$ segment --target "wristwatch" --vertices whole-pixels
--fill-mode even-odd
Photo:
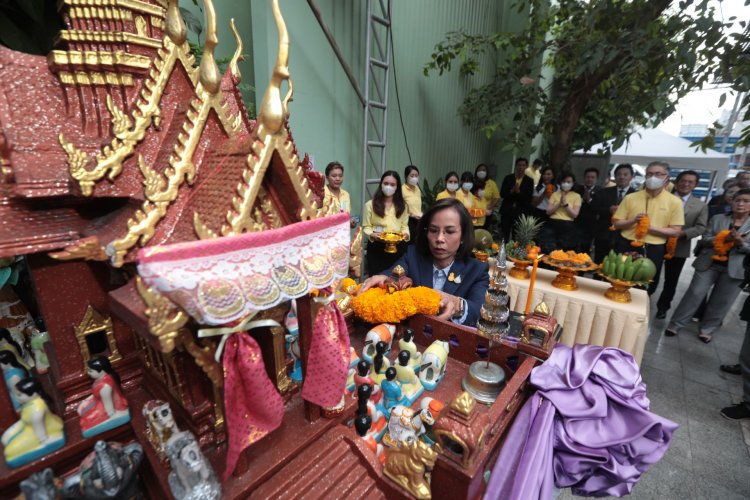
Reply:
[[[464,316],[465,308],[465,300],[461,298],[459,298],[459,307],[458,311],[451,316],[455,319],[459,319]]]

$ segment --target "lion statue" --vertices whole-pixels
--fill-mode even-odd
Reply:
[[[417,439],[408,443],[403,443],[397,448],[390,448],[387,453],[387,460],[384,471],[385,475],[408,491],[418,499],[431,499],[431,492],[429,484],[425,477],[425,473],[432,470],[438,455],[436,451],[421,440]]]

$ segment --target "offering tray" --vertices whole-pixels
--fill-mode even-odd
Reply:
[[[578,289],[576,282],[576,276],[578,272],[592,271],[600,268],[600,266],[592,261],[586,265],[580,266],[572,266],[557,260],[553,259],[548,255],[542,257],[542,261],[548,265],[557,269],[558,275],[551,283],[553,287],[568,291],[573,291]]]
[[[390,232],[386,232],[381,235],[381,239],[385,244],[385,253],[397,253],[397,244],[404,241],[405,239],[402,234]]]
[[[643,282],[629,281],[615,278],[605,275],[600,272],[596,273],[611,283],[613,286],[605,291],[604,296],[610,300],[621,303],[630,303],[632,299],[629,289],[635,286],[642,286],[647,284],[650,282]]]

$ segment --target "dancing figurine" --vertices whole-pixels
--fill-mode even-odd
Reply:
[[[8,467],[15,468],[26,464],[63,447],[65,443],[65,436],[63,422],[61,418],[51,412],[45,400],[46,396],[39,383],[36,379],[29,377],[23,379],[16,384],[15,389],[18,400],[21,404],[20,419],[8,428],[2,435],[0,441],[4,447],[4,456]]]
[[[82,401],[77,410],[80,417],[80,422],[83,438],[91,437],[124,424],[130,421],[130,414],[127,401],[121,391],[119,377],[112,367],[107,357],[101,356],[90,359],[87,363],[88,374],[94,381],[92,389],[92,395]]]
[[[387,414],[393,406],[401,404],[406,404],[406,400],[403,394],[401,383],[397,379],[397,368],[391,367],[387,369],[385,374],[386,378],[381,384],[382,392],[384,398],[382,407]]]
[[[21,404],[18,400],[15,388],[17,383],[23,379],[29,377],[27,369],[21,364],[16,356],[10,350],[0,350],[0,365],[11,402],[16,413],[20,412]]]
[[[385,355],[388,349],[388,345],[385,342],[381,341],[375,345],[375,351],[376,353],[373,359],[370,374],[370,376],[375,383],[379,385],[385,378],[385,372],[391,365],[390,360]]]
[[[370,399],[373,390],[371,385],[367,384],[362,384],[357,389],[358,408],[355,413],[356,417],[366,415],[370,417],[371,421],[370,431],[367,436],[379,443],[386,430],[387,421],[385,416]]]
[[[372,392],[370,399],[373,403],[378,404],[382,397],[382,392],[380,388],[370,376],[370,363],[361,359],[357,365],[357,373],[352,377],[357,388],[364,384],[370,384],[372,387]],[[356,388],[353,395],[356,398]]]
[[[405,401],[404,405],[409,406],[424,392],[424,388],[421,383],[410,363],[410,355],[409,351],[401,351],[398,356],[398,362],[395,366],[397,373],[397,377],[402,389]]]
[[[369,415],[357,415],[354,420],[354,426],[357,433],[364,441],[367,446],[373,451],[381,465],[385,464],[386,457],[383,445],[376,441],[371,435],[370,430],[373,421]]]
[[[410,328],[405,328],[404,330],[403,337],[398,342],[400,352],[406,351],[410,353],[410,358],[409,365],[413,368],[415,372],[419,372],[422,360],[422,355],[418,350],[416,345],[413,340],[414,334],[414,330]]]

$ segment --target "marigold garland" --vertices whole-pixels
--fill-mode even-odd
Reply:
[[[548,197],[552,195],[554,193],[555,189],[554,185],[550,183],[551,184],[547,184],[545,188],[545,196]]]
[[[439,312],[440,298],[439,292],[427,287],[413,287],[389,294],[383,288],[372,288],[353,298],[353,309],[356,316],[369,323],[398,323],[418,313],[430,315],[435,315]]]
[[[650,223],[648,215],[644,214],[636,225],[635,230],[635,236],[636,240],[630,242],[631,246],[636,247],[641,247],[645,244],[643,240],[647,233],[649,228]]]
[[[674,256],[676,250],[677,242],[677,236],[668,238],[666,243],[664,259],[667,260],[671,260]]]
[[[712,257],[713,261],[725,262],[729,259],[727,255],[734,245],[734,240],[726,241],[732,232],[729,230],[722,230],[716,235],[713,243],[714,253]]]

